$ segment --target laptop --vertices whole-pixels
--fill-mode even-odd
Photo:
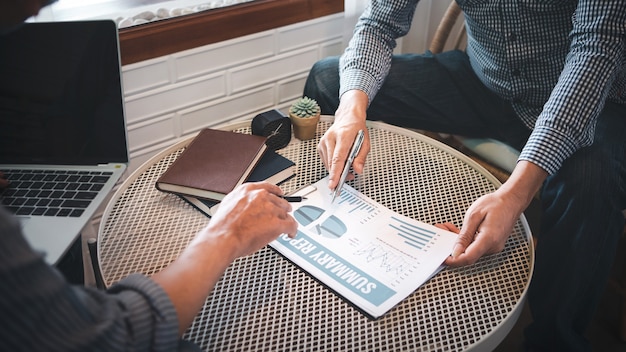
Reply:
[[[55,265],[67,251],[124,172],[129,162],[121,74],[118,34],[115,22],[108,20],[43,23],[25,23],[14,31],[0,37],[0,170],[9,181],[9,187],[0,191],[0,203],[19,218],[25,237],[34,249],[44,252],[46,261]]]

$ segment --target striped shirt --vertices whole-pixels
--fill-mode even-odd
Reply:
[[[626,0],[457,0],[465,15],[468,38],[467,53],[475,73],[487,87],[511,103],[519,118],[533,131],[520,156],[520,160],[529,160],[551,174],[555,173],[566,159],[579,149],[592,144],[597,119],[606,101],[626,104]],[[390,0],[386,1],[373,1],[360,18],[349,46],[341,59],[341,94],[348,90],[357,89],[364,91],[372,102],[390,67],[395,40],[408,32],[418,0]]]
[[[60,273],[45,263],[41,254],[32,250],[21,233],[17,220],[0,205],[0,327],[0,351],[174,351],[179,349],[178,320],[175,308],[164,290],[156,283],[144,275],[134,274],[114,285],[107,292],[68,284]]]

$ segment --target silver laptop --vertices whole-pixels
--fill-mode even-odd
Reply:
[[[0,191],[0,202],[20,219],[26,237],[32,247],[43,252],[48,263],[55,264],[69,248],[122,175],[129,161],[126,131],[117,27],[112,20],[41,23],[25,23],[14,31],[0,37],[0,170],[9,181],[9,187]]]

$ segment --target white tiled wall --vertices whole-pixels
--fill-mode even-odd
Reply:
[[[326,56],[341,54],[349,39],[357,17],[366,2],[357,0],[347,0],[345,12],[185,51],[123,67],[123,75],[131,157],[131,171],[161,149],[205,127],[210,127],[242,119],[249,119],[261,112],[275,108],[285,110],[292,101],[301,94],[308,71],[314,62]],[[448,2],[421,1],[419,5],[411,32],[400,42],[396,52],[423,52]]]
[[[361,0],[345,0],[345,12],[242,37],[124,66],[123,71],[128,134],[131,162],[127,175],[133,171],[161,150],[195,133],[200,129],[252,118],[261,112],[276,108],[285,112],[293,100],[300,96],[310,67],[321,58],[342,53],[350,38],[357,19],[368,2]],[[423,52],[447,6],[448,1],[422,0],[418,5],[411,32],[397,43],[396,53],[411,52]]]
[[[309,21],[185,51],[162,57],[124,66],[123,73],[131,164],[130,171],[134,170],[158,151],[206,127],[212,127],[237,120],[250,119],[260,112],[276,108],[284,111],[293,100],[301,95],[308,70],[319,58],[342,53],[344,46],[344,14],[340,13]]]
[[[341,54],[348,42],[358,16],[367,3],[361,0],[345,0],[345,12],[197,48],[129,65],[123,66],[123,73],[131,164],[129,172],[134,170],[158,151],[206,127],[212,127],[239,120],[250,119],[260,112],[276,108],[285,111],[293,100],[301,95],[308,71],[315,61],[327,56]],[[424,50],[449,2],[443,1],[424,0],[419,3],[411,32],[399,42],[396,52],[420,52]]]

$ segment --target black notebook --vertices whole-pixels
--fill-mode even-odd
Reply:
[[[295,176],[295,163],[289,159],[271,150],[267,150],[245,182],[255,182],[266,181],[278,185]],[[219,202],[214,200],[198,198],[185,195],[180,195],[181,198],[208,216],[213,216]]]
[[[246,182],[254,182],[265,181],[277,185],[289,179],[295,175],[295,163],[283,156],[275,152],[268,150],[262,157],[257,165],[247,179]]]

